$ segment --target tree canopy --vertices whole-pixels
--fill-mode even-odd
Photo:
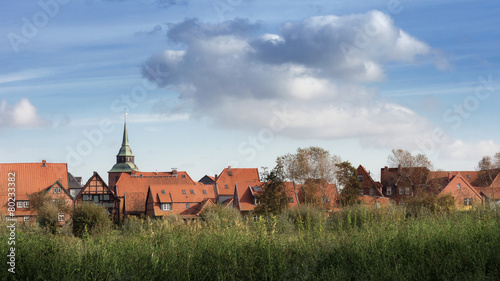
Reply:
[[[259,214],[278,214],[284,209],[288,206],[288,199],[285,190],[284,178],[283,171],[283,167],[278,163],[275,168],[265,175],[264,179],[265,181],[263,184],[261,193],[256,195],[256,199],[257,199],[259,203],[255,208],[255,212]]]
[[[278,157],[277,163],[283,167],[284,178],[295,182],[301,184],[305,183],[309,179],[323,179],[329,182],[335,181],[336,164],[341,161],[339,156],[331,155],[329,151],[319,147],[312,146],[308,148],[298,148],[296,153],[292,154],[288,154]]]
[[[361,191],[361,184],[359,179],[357,175],[357,170],[349,161],[345,161],[337,164],[337,176],[339,183],[343,188],[341,192],[339,201],[342,206],[351,205],[359,202],[359,198]]]

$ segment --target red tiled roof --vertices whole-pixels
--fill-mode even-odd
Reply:
[[[227,196],[233,196],[235,189],[234,190],[235,183],[250,182],[256,182],[260,181],[258,170],[257,168],[231,168],[229,167],[224,169],[218,177],[215,183],[216,183],[218,195]],[[225,188],[226,184],[228,187],[227,189]]]
[[[254,181],[252,182],[247,182],[237,183],[237,188],[235,188],[234,195],[235,196],[234,207],[238,208],[241,211],[251,211],[255,209],[255,195],[261,192],[260,188],[255,187],[261,187],[262,183],[259,181]]]
[[[291,197],[293,198],[293,202],[289,203],[289,207],[297,207],[299,204],[299,202],[297,190],[298,186],[295,185],[294,182],[284,182],[284,187],[286,195],[289,199]]]
[[[139,172],[134,175],[123,173],[120,177],[116,184],[116,195],[119,197],[123,197],[125,193],[138,193],[142,194],[141,196],[137,195],[134,196],[134,206],[143,205],[145,206],[147,192],[150,185],[180,185],[203,186],[202,184],[192,180],[186,172],[179,171],[181,172],[177,172],[177,176],[173,176],[172,172]],[[133,211],[127,203],[126,210],[128,212]]]
[[[147,192],[125,192],[124,195],[124,201],[126,214],[145,214],[146,206],[146,200]]]
[[[6,214],[8,210],[8,203],[9,173],[15,173],[15,193],[17,201],[29,200],[29,196],[44,190],[49,191],[54,186],[62,188],[63,192],[55,194],[50,192],[51,198],[60,198],[65,200],[72,206],[73,199],[67,190],[68,186],[68,179],[67,164],[63,163],[44,163],[0,163],[0,203],[0,213]],[[36,212],[30,209],[17,208],[15,212],[16,216],[31,215],[36,215]]]

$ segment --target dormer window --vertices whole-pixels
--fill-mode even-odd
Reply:
[[[457,183],[457,189],[461,189],[461,183]]]
[[[228,185],[227,184],[223,187],[226,189],[229,189]]]
[[[207,194],[207,190],[205,188],[203,191],[203,194]]]
[[[166,194],[165,190],[161,190],[162,195],[163,194]]]
[[[358,175],[358,178],[360,182],[363,181],[363,175]]]
[[[29,201],[17,201],[17,208],[27,208],[25,209],[29,208]]]
[[[171,211],[172,209],[172,204],[170,203],[162,203],[161,205],[161,209],[164,211]]]
[[[190,190],[190,193],[194,195],[194,193],[195,195],[194,190]]]
[[[187,190],[182,190],[182,194],[187,194],[186,191]]]

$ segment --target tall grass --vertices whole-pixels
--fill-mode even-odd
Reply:
[[[313,209],[288,210],[276,217],[262,218],[256,221],[226,214],[219,210],[207,216],[205,221],[185,222],[176,218],[168,218],[164,220],[145,220],[131,219],[123,224],[120,229],[95,234],[83,239],[64,235],[53,235],[36,228],[21,228],[17,230],[16,255],[16,275],[8,273],[5,261],[1,263],[1,280],[26,280],[497,280],[500,275],[500,212],[486,209],[477,209],[472,211],[422,215],[407,218],[403,209],[370,210],[359,207],[355,207],[331,214],[325,214]],[[3,226],[0,231],[2,248],[6,260],[8,231]]]

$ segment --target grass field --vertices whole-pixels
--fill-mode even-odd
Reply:
[[[305,208],[300,211],[287,211],[278,217],[269,217],[258,221],[246,220],[233,213],[229,215],[214,214],[207,216],[205,221],[185,223],[175,218],[152,221],[130,220],[118,228],[109,230],[104,229],[80,238],[73,237],[65,228],[59,234],[53,235],[42,229],[17,226],[16,232],[16,274],[9,273],[7,262],[1,262],[1,280],[497,280],[500,276],[500,211],[477,209],[472,211],[437,214],[424,214],[408,217],[403,209],[368,210],[363,208],[352,208],[326,216],[313,208]],[[4,261],[7,261],[9,230],[2,225],[0,243]]]

